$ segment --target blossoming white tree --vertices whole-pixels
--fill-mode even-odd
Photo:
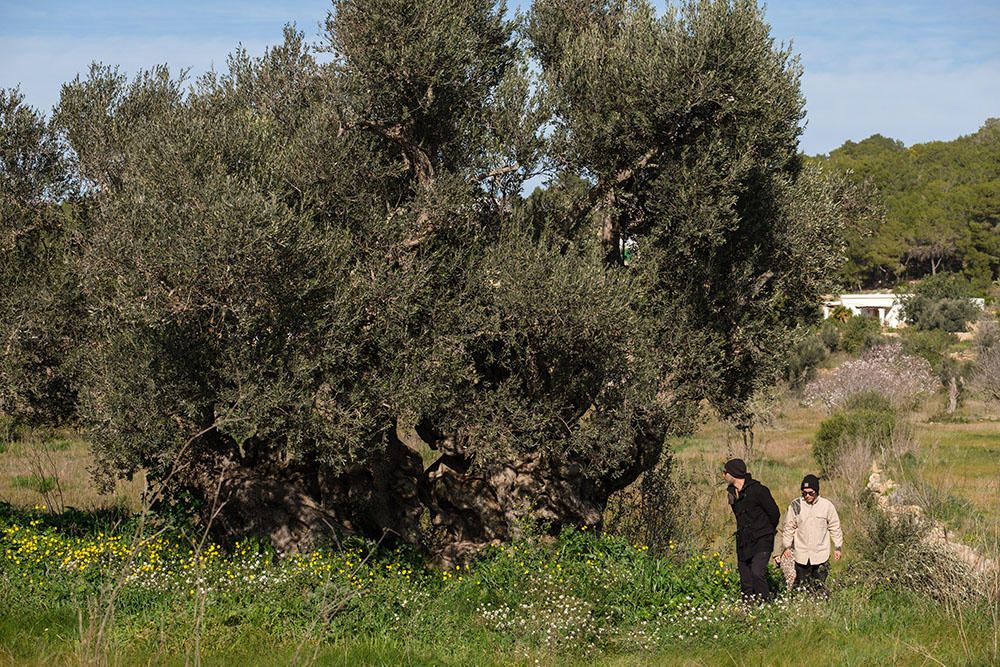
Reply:
[[[911,407],[920,396],[932,393],[938,389],[940,384],[929,363],[922,358],[904,354],[899,343],[878,346],[865,352],[860,358],[846,362],[807,385],[804,394],[804,402],[810,405],[821,404],[831,411],[844,404],[850,397],[861,393],[872,392],[880,394],[896,405],[902,407]]]

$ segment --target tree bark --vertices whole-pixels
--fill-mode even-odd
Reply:
[[[192,452],[192,460],[179,477],[180,487],[204,501],[203,519],[211,522],[211,533],[225,544],[248,534],[268,539],[279,553],[287,554],[309,549],[341,535],[358,535],[391,544],[400,542],[420,544],[420,519],[423,511],[418,494],[418,480],[422,472],[421,457],[402,443],[394,432],[386,437],[384,453],[373,464],[357,465],[338,471],[317,461],[286,464],[275,451],[252,457],[242,457],[234,446],[203,448]]]
[[[243,460],[234,446],[206,448],[192,452],[192,462],[181,477],[182,487],[205,501],[204,517],[216,538],[226,544],[248,534],[266,538],[281,555],[308,550],[343,535],[358,535],[387,544],[406,543],[426,550],[439,564],[449,565],[466,560],[486,547],[518,539],[527,525],[554,535],[569,525],[599,529],[609,496],[633,482],[659,459],[664,433],[648,434],[634,442],[621,467],[599,475],[589,472],[585,462],[568,457],[550,457],[536,452],[479,466],[457,437],[433,439],[428,443],[441,454],[424,470],[420,456],[393,432],[386,437],[384,453],[368,463],[337,472],[318,462],[287,464],[274,455]]]

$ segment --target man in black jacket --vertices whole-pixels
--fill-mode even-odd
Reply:
[[[728,498],[736,520],[736,549],[742,592],[746,599],[765,601],[771,599],[766,574],[767,567],[774,544],[774,539],[780,516],[780,511],[768,488],[753,478],[747,471],[747,466],[742,459],[735,458],[726,462],[722,474],[728,484]]]

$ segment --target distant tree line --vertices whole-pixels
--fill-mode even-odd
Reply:
[[[1000,119],[988,119],[977,133],[948,142],[940,141],[906,147],[899,141],[876,135],[857,143],[849,141],[828,155],[813,160],[839,170],[851,170],[856,179],[870,179],[881,193],[886,213],[885,223],[868,230],[853,230],[848,237],[849,260],[843,267],[842,280],[845,287],[851,289],[892,287],[900,282],[948,272],[960,275],[979,292],[1000,278]]]

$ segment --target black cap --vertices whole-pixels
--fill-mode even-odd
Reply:
[[[809,489],[814,490],[818,495],[820,488],[819,480],[817,476],[811,474],[807,474],[803,479],[801,485],[801,490]]]
[[[724,471],[731,475],[733,477],[739,479],[745,478],[747,474],[747,468],[746,464],[742,459],[734,458],[726,462],[724,466]]]

